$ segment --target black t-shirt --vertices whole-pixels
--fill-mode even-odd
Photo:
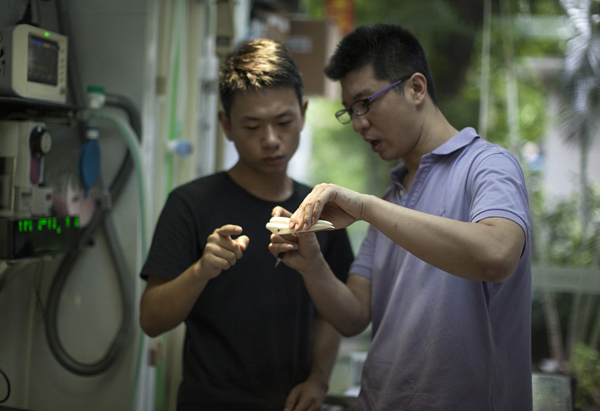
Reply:
[[[293,212],[310,191],[309,187],[295,182],[293,194],[288,200],[278,203],[261,200],[241,188],[224,171],[213,175],[195,180],[174,190],[169,197],[158,221],[148,258],[141,272],[142,279],[152,275],[171,280],[178,276],[201,257],[208,236],[217,228],[227,224],[238,224],[250,239],[249,246],[237,263],[209,282],[186,320],[186,332],[183,359],[183,378],[178,397],[178,410],[259,410],[282,410],[285,399],[293,387],[306,379],[310,369],[312,329],[315,309],[300,275],[283,264],[274,269],[275,258],[269,253],[270,233],[265,227],[276,204]],[[317,233],[322,252],[336,276],[345,282],[353,257],[346,231],[337,230]]]

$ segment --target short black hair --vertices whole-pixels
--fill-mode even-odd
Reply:
[[[225,113],[229,119],[234,96],[238,92],[277,87],[289,87],[295,90],[300,104],[302,104],[303,92],[303,83],[301,73],[293,57],[285,45],[270,39],[256,39],[243,44],[228,56],[221,66],[219,77],[219,86],[221,101]]]
[[[394,82],[405,76],[418,72],[424,75],[427,81],[428,92],[433,101],[437,106],[437,100],[434,83],[425,53],[421,45],[414,35],[400,26],[391,24],[377,24],[360,26],[341,40],[325,68],[325,75],[332,80],[341,80],[349,73],[371,64],[374,70],[374,74],[377,79]]]

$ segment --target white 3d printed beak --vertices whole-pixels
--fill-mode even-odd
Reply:
[[[327,230],[334,230],[335,228],[331,222],[324,220],[319,220],[311,226],[309,230],[294,230],[289,228],[289,217],[272,217],[268,223],[266,224],[266,228],[274,234],[279,235],[290,234],[304,232],[309,232]]]

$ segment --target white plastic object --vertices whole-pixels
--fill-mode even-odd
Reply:
[[[104,107],[106,100],[105,89],[101,86],[95,86],[91,85],[93,86],[88,86],[87,92],[88,100],[88,104],[89,108],[94,109],[99,109]]]
[[[268,223],[266,224],[266,228],[274,234],[279,235],[290,234],[294,233],[307,232],[319,231],[328,230],[334,230],[335,228],[331,222],[324,220],[319,220],[314,224],[307,230],[294,230],[289,228],[290,217],[272,217]]]
[[[193,147],[192,143],[188,140],[181,139],[179,140],[175,140],[169,141],[167,145],[168,151],[176,154],[181,157],[189,157],[193,152]]]
[[[97,140],[99,137],[99,127],[91,126],[87,126],[86,129],[86,138],[89,139]]]

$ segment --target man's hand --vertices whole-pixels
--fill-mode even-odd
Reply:
[[[322,406],[326,393],[326,387],[314,380],[309,379],[293,388],[286,400],[284,411],[313,411],[322,410]]]
[[[302,275],[316,271],[310,267],[326,264],[321,252],[320,246],[314,232],[306,232],[308,233],[288,234],[281,236],[271,234],[271,242],[269,245],[269,249],[272,254],[277,257],[281,253],[285,253],[282,261],[289,267],[297,271]]]
[[[277,257],[283,253],[285,253],[283,261],[286,265],[302,274],[306,272],[311,272],[310,267],[313,264],[321,264],[325,263],[316,236],[312,231],[306,233],[288,234],[281,236],[272,234],[269,249],[272,254]],[[292,215],[289,211],[279,206],[273,208],[272,217],[282,216],[286,217]]]
[[[234,225],[225,225],[216,229],[213,233],[209,236],[203,254],[198,263],[200,269],[199,272],[208,279],[216,278],[223,270],[227,270],[232,266],[241,258],[249,243],[249,238],[246,236],[240,236],[242,232],[242,227]],[[239,236],[234,239],[230,236]]]
[[[215,277],[236,263],[248,246],[250,239],[246,236],[240,236],[242,227],[234,225],[224,225],[213,232],[208,238],[202,257],[174,279],[169,281],[158,276],[150,276],[142,297],[140,305],[140,323],[144,332],[150,336],[154,337],[172,329],[181,323],[186,319],[209,280]],[[230,238],[232,236],[239,236],[235,239]]]
[[[364,219],[364,195],[342,187],[331,184],[319,184],[313,188],[311,192],[303,201],[299,207],[290,218],[290,228],[297,230],[307,230],[316,222],[320,219],[330,221],[336,229],[344,228],[352,224],[356,221]]]

